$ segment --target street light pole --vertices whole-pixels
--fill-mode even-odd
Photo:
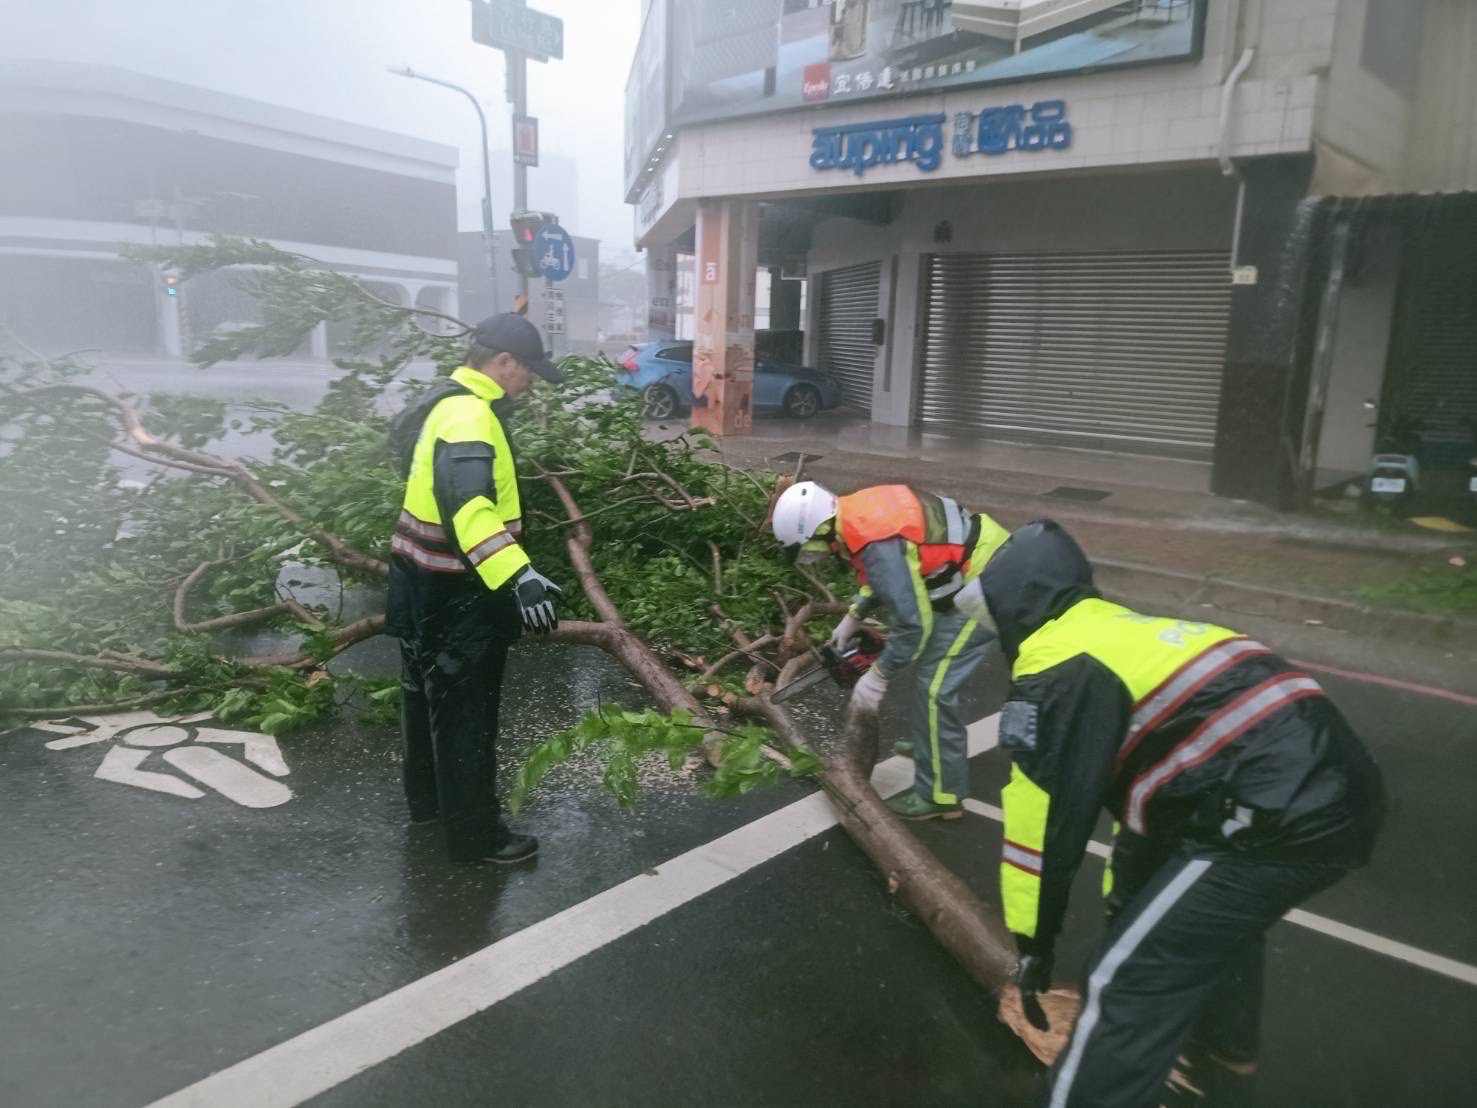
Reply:
[[[401,67],[388,67],[390,72],[400,76],[424,81],[459,92],[469,100],[476,111],[480,127],[484,192],[482,202],[483,230],[487,265],[489,274],[491,301],[495,312],[501,307],[498,288],[492,208],[492,198],[489,144],[486,118],[482,108],[474,94],[463,86],[415,71],[409,65]]]

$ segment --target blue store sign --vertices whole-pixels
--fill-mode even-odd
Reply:
[[[858,177],[876,165],[912,161],[921,172],[933,172],[939,167],[944,150],[943,128],[947,117],[943,114],[916,116],[884,121],[814,128],[810,165],[817,170],[848,168]],[[1038,101],[1029,108],[1019,104],[954,114],[951,150],[955,158],[975,155],[998,156],[1013,150],[1032,152],[1067,149],[1071,146],[1072,128],[1066,117],[1065,100]]]

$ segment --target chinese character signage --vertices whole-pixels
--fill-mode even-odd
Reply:
[[[873,166],[912,162],[920,172],[932,172],[939,167],[943,153],[945,114],[936,114],[869,123],[839,125],[812,129],[811,167],[818,170],[848,169],[859,178]],[[961,112],[954,114],[950,148],[954,157],[968,157],[976,154],[998,156],[1013,151],[1036,152],[1067,149],[1071,146],[1072,130],[1064,100],[1039,101],[1029,107],[1019,104],[986,108],[979,112]]]
[[[1119,0],[1074,0],[1070,3],[1008,3],[986,0],[653,0],[646,23],[661,22],[669,31],[669,120],[680,125],[831,104],[943,91],[1167,61],[1190,61],[1200,58],[1207,0],[1180,0],[1174,3],[1123,3]],[[998,121],[1010,149],[1033,150],[1038,122],[1028,117],[1023,121]],[[994,139],[982,143],[976,134],[973,153],[994,153]],[[1042,149],[1053,149],[1062,139],[1047,135]]]

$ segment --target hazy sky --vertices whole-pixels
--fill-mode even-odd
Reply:
[[[493,150],[511,148],[510,105],[505,101],[503,54],[470,41],[470,0],[7,0],[0,4],[0,55],[104,63],[459,146],[461,153],[458,188],[462,229],[480,228],[480,142],[472,106],[455,93],[386,73],[386,65],[405,65],[462,84],[478,95],[488,117]],[[565,59],[529,65],[529,111],[540,119],[542,150],[571,156],[578,165],[579,225],[569,229],[629,249],[633,218],[621,195],[624,83],[639,31],[641,0],[533,0],[530,5],[565,20]],[[493,165],[494,210],[502,226],[511,207],[511,166]],[[529,174],[530,206],[540,207],[539,176],[549,169],[532,169]]]

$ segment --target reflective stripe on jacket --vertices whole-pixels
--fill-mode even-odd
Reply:
[[[517,540],[521,524],[521,505],[513,456],[504,430],[491,405],[505,396],[501,387],[484,374],[464,366],[451,375],[468,392],[447,397],[436,404],[427,417],[415,447],[400,518],[392,542],[392,551],[419,572],[446,574],[475,572],[488,589],[498,589],[530,563]]]
[[[871,487],[838,499],[838,533],[862,585],[850,609],[860,619],[884,605],[891,615],[886,648],[876,667],[889,678],[920,655],[932,630],[934,607],[950,598],[970,578],[977,575],[1009,533],[986,514],[965,511],[952,499],[918,492],[903,484]]]
[[[1000,741],[1013,760],[1011,781],[1002,792],[1005,832],[1000,881],[1007,925],[1018,934],[1050,940],[1059,930],[1073,876],[1104,806],[1133,833],[1203,853],[1357,866],[1367,859],[1383,808],[1379,772],[1354,733],[1314,680],[1262,645],[1223,627],[1140,614],[1096,597],[1085,556],[1058,527],[1048,521],[1023,527],[993,558],[983,575],[984,590],[1012,667],[1012,687],[1001,714]]]

